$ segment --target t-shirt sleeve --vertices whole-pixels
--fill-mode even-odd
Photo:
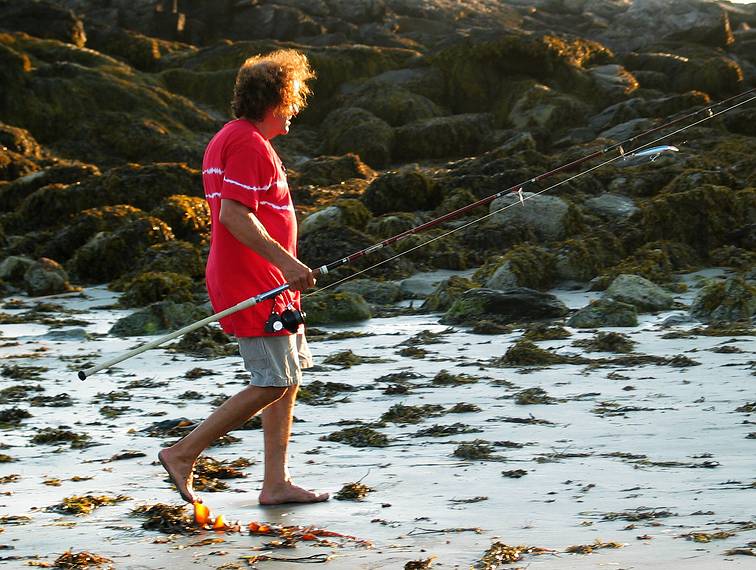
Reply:
[[[243,145],[235,145],[229,152],[225,164],[223,182],[221,189],[221,199],[230,199],[240,202],[255,212],[262,195],[272,188],[275,183],[276,177],[275,167],[270,160],[249,146]]]

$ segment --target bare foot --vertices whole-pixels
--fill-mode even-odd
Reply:
[[[193,503],[200,500],[194,494],[192,487],[192,474],[193,464],[188,463],[172,456],[170,449],[163,449],[158,454],[158,459],[168,474],[183,500],[189,503]]]
[[[305,489],[290,482],[287,482],[281,485],[268,488],[264,487],[259,496],[259,503],[262,505],[273,505],[289,503],[313,503],[326,501],[330,498],[328,493],[316,493]]]

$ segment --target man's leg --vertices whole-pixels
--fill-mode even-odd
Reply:
[[[263,488],[259,496],[259,503],[268,505],[286,503],[304,503],[326,501],[329,497],[328,493],[316,494],[292,483],[288,470],[288,446],[291,430],[294,404],[298,388],[296,384],[289,388],[284,396],[263,410],[262,417],[264,436],[265,459]]]
[[[216,439],[237,427],[264,408],[277,401],[287,392],[287,388],[249,386],[227,400],[191,432],[174,445],[159,451],[158,458],[176,486],[182,498],[188,502],[194,502],[195,498],[190,482],[193,465],[197,457]]]

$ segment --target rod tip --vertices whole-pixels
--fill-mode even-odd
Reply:
[[[83,371],[79,371],[78,374],[78,378],[81,380],[85,380],[86,378],[87,377],[85,372]]]

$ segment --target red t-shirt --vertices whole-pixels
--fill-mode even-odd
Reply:
[[[296,257],[297,223],[283,165],[271,145],[249,121],[238,119],[228,123],[215,135],[206,148],[203,161],[203,187],[212,215],[211,244],[206,269],[206,283],[213,309],[218,312],[256,295],[268,291],[285,283],[282,273],[271,263],[237,240],[219,220],[221,199],[230,199],[240,202],[252,211],[273,239]],[[299,292],[285,291],[274,299],[264,301],[220,320],[223,330],[238,337],[251,336],[275,336],[290,333],[286,330],[272,334],[264,331],[264,324],[270,315],[274,302],[277,313],[282,313],[290,302],[295,308],[300,309]]]

